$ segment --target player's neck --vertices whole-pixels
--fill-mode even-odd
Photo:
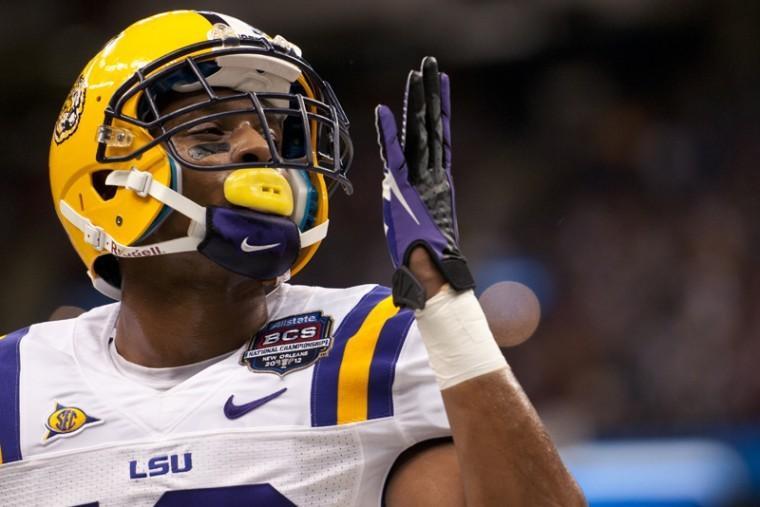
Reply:
[[[257,281],[237,279],[229,283],[186,283],[181,287],[149,282],[124,284],[121,307],[116,330],[116,344],[120,355],[134,363],[151,367],[168,367],[194,363],[220,355],[242,346],[267,321],[267,312],[264,285]]]

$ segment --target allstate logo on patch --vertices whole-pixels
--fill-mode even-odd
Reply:
[[[321,312],[313,312],[288,317],[271,322],[253,337],[249,346],[243,355],[242,360],[253,371],[271,372],[281,376],[308,367],[322,357],[326,355],[332,344],[332,338],[330,334],[332,319],[328,316],[323,316]]]
[[[72,406],[65,406],[56,402],[56,406],[53,412],[47,418],[45,422],[45,426],[48,431],[43,438],[43,442],[46,443],[58,437],[71,436],[78,433],[89,425],[93,425],[104,422],[87,414],[80,408]]]

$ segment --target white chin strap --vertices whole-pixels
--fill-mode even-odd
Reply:
[[[154,180],[151,173],[133,169],[126,171],[122,170],[111,172],[105,181],[107,185],[123,187],[132,191],[142,198],[152,197],[187,217],[191,220],[187,236],[171,240],[140,246],[127,246],[116,241],[103,229],[95,225],[88,219],[78,213],[63,200],[59,200],[59,207],[64,217],[84,234],[84,241],[99,251],[107,251],[117,257],[129,258],[154,256],[177,253],[196,251],[206,232],[206,209],[174,190]],[[309,246],[325,238],[327,233],[329,219],[324,222],[300,234],[301,248]]]

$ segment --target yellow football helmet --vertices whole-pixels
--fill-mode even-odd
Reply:
[[[112,39],[84,68],[66,99],[54,129],[49,158],[51,189],[57,214],[96,288],[112,298],[120,298],[120,280],[117,258],[189,251],[186,244],[140,247],[172,209],[179,211],[197,222],[203,222],[202,210],[181,194],[181,171],[271,168],[286,174],[295,196],[295,205],[286,211],[302,233],[301,249],[289,272],[294,275],[312,258],[326,232],[328,217],[328,191],[324,175],[351,193],[351,185],[346,175],[353,154],[348,130],[349,122],[334,93],[301,56],[301,49],[280,36],[272,37],[235,18],[215,13],[190,10],[167,12],[138,21]],[[263,127],[261,132],[271,150],[271,159],[209,166],[178,150],[171,138],[210,118],[244,114],[254,116]],[[161,107],[167,96],[191,92],[203,98],[189,106],[167,113]],[[245,102],[241,108],[216,111],[212,105],[228,101]],[[280,139],[274,137],[272,123],[277,123]]]

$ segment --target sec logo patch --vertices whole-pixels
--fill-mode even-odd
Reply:
[[[46,418],[45,425],[47,431],[42,440],[46,443],[58,437],[71,436],[78,433],[88,426],[104,422],[101,420],[91,416],[86,413],[80,408],[72,406],[66,406],[56,402],[55,410]]]
[[[267,372],[274,373],[281,376],[308,367],[327,354],[332,344],[333,339],[330,335],[332,320],[329,316],[323,316],[321,312],[313,312],[288,317],[271,322],[254,336],[241,360],[253,371]]]

